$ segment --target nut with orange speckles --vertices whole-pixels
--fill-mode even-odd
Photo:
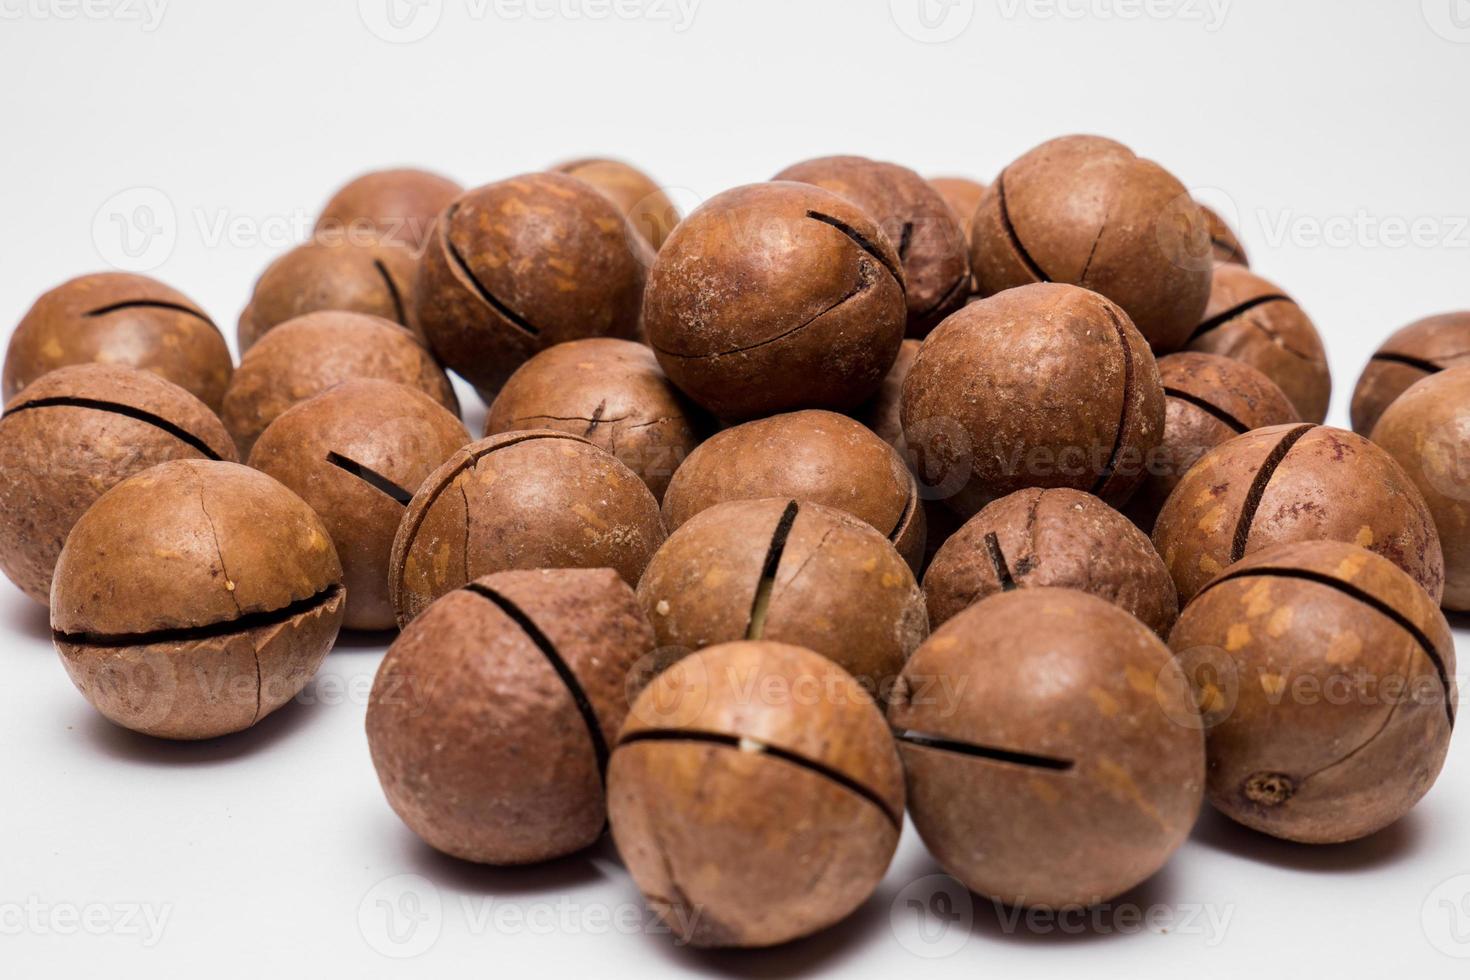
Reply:
[[[1182,479],[1162,509],[1153,538],[1178,588],[1181,601],[1187,603],[1211,579],[1246,556],[1277,544],[1331,539],[1361,545],[1395,562],[1438,601],[1443,593],[1445,568],[1440,539],[1422,494],[1392,456],[1359,435],[1330,427],[1299,424],[1265,428],[1236,437],[1206,454]]]
[[[446,208],[421,259],[414,291],[415,321],[443,363],[490,398],[520,365],[540,350],[565,341],[594,336],[633,338],[637,333],[647,271],[647,245],[610,200],[583,181],[561,174],[528,174],[465,192]]]
[[[438,597],[484,575],[500,571],[545,568],[613,568],[631,585],[636,584],[649,560],[666,538],[657,503],[644,483],[617,459],[576,435],[550,430],[515,431],[469,444],[425,480],[411,502],[397,531],[390,561],[390,593],[400,626],[408,624]]]
[[[109,489],[76,523],[58,560],[52,594],[51,622],[58,651],[72,681],[97,710],[116,724],[147,734],[172,739],[203,739],[247,729],[292,699],[304,688],[333,644],[344,615],[342,569],[326,527],[306,503],[271,477],[235,463],[176,459],[147,470]]]
[[[622,161],[599,158],[569,161],[552,168],[556,172],[572,176],[589,184],[610,199],[656,252],[680,221],[680,212],[664,191],[653,179],[638,169]]]
[[[1200,808],[1205,780],[1204,738],[1187,680],[1162,641],[1134,618],[1099,598],[1069,589],[1036,588],[997,594],[971,607],[937,630],[908,663],[888,712],[904,760],[911,816],[921,837],[940,864],[969,888],[998,902],[1019,906],[1060,907],[1101,903],[1128,890],[1157,872],[1189,834]]]
[[[1303,843],[1334,843],[1360,838],[1389,825],[1409,811],[1434,783],[1446,756],[1455,714],[1455,654],[1452,634],[1436,603],[1393,563],[1355,546],[1332,541],[1277,546],[1250,556],[1210,583],[1183,612],[1170,641],[1203,706],[1209,761],[1208,795],[1212,803],[1229,817],[1259,831]]]
[[[1413,385],[1427,376],[1454,367],[1470,364],[1470,311],[1429,317],[1411,324],[1397,331],[1379,347],[1362,373],[1355,389],[1351,407],[1352,427],[1358,434],[1370,435],[1378,420],[1390,404]]]
[[[320,239],[338,235],[349,237],[367,233],[420,252],[429,240],[437,217],[464,189],[458,184],[437,174],[414,168],[398,168],[370,172],[355,178],[339,189],[326,204],[315,226],[314,236]]]

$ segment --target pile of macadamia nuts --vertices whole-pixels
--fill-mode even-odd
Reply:
[[[1017,907],[1080,907],[1117,897],[1156,873],[1188,837],[1205,799],[1238,823],[1285,840],[1329,846],[1375,833],[1405,815],[1436,782],[1456,719],[1454,641],[1443,610],[1470,611],[1470,312],[1423,319],[1390,336],[1366,368],[1352,400],[1353,432],[1325,425],[1331,386],[1322,335],[1287,292],[1253,272],[1236,234],[1165,169],[1109,139],[1074,135],[1030,150],[987,184],[848,155],[810,160],[712,198],[682,218],[654,179],[617,160],[583,159],[468,190],[423,170],[385,170],[353,180],[327,204],[314,237],[267,267],[238,323],[238,365],[215,322],[186,295],[144,276],[107,272],[78,277],[42,294],[9,339],[0,430],[0,570],[49,611],[62,666],[110,722],[163,739],[209,739],[247,729],[303,691],[342,630],[397,630],[366,711],[367,745],[389,805],[425,843],[462,860],[508,866],[567,856],[610,833],[633,881],[680,941],[702,946],[778,945],[835,924],[864,903],[886,873],[907,815],[940,866],[977,894]],[[489,406],[483,433],[466,431],[450,371]]]

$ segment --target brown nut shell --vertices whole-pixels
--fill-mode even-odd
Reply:
[[[968,177],[950,176],[928,177],[928,183],[939,193],[958,220],[966,242],[970,242],[973,226],[973,219],[988,188],[985,184]]]
[[[636,584],[650,558],[666,538],[657,503],[641,480],[613,457],[577,436],[551,430],[528,430],[487,438],[464,447],[424,481],[407,510],[396,536],[390,563],[390,594],[402,627],[441,595],[491,572],[543,568],[613,568],[631,585]]]
[[[768,947],[810,934],[844,919],[874,892],[895,850],[904,805],[902,770],[884,719],[865,692],[834,663],[809,650],[770,642],[740,642],[713,647],[680,661],[653,681],[635,703],[612,756],[608,774],[609,820],[618,851],[649,904],[680,940],[698,946]]]
[[[552,168],[554,172],[569,175],[591,185],[615,204],[632,226],[656,252],[680,221],[680,212],[661,187],[649,176],[631,165],[621,161],[602,158],[586,158],[567,162]]]
[[[1434,601],[1393,563],[1355,546],[1338,542],[1307,542],[1266,549],[1237,564],[1207,586],[1183,612],[1170,640],[1204,710],[1209,759],[1208,798],[1227,816],[1257,830],[1301,843],[1335,843],[1364,837],[1400,819],[1428,791],[1443,765],[1453,727],[1455,655],[1452,633]]]
[[[902,386],[919,352],[921,341],[914,339],[904,339],[893,366],[885,377],[877,392],[868,402],[853,413],[855,418],[896,449],[902,453],[904,449],[901,415]]]
[[[1018,906],[1061,907],[1095,904],[1123,893],[1157,872],[1189,834],[1200,808],[1205,779],[1204,741],[1187,681],[1162,641],[1131,616],[1097,597],[1066,589],[1037,588],[995,595],[959,614],[934,633],[909,662],[888,713],[905,763],[910,818],[936,860],[969,888],[998,902]]]
[[[653,648],[653,635],[628,586],[611,569],[508,571],[483,577],[440,598],[395,641],[379,670],[368,706],[366,728],[373,761],[389,803],[404,822],[432,847],[464,860],[500,865],[535,863],[572,853],[597,841],[607,820],[603,783],[606,760],[629,709],[629,673]]]
[[[1388,406],[1413,385],[1427,376],[1449,368],[1470,364],[1470,312],[1433,316],[1406,326],[1395,333],[1377,350],[1359,378],[1351,404],[1352,428],[1361,435],[1369,435]]]
[[[393,541],[407,505],[424,480],[471,439],[460,420],[419,390],[391,382],[357,378],[339,384],[283,413],[267,428],[252,450],[249,465],[275,478],[302,497],[315,510],[329,530],[342,564],[348,597],[344,625],[353,630],[385,630],[395,626],[395,612],[388,593],[389,565]]]
[[[339,189],[326,204],[315,226],[314,237],[321,238],[337,234],[354,235],[366,233],[386,241],[405,246],[416,252],[421,251],[430,238],[436,218],[464,190],[459,184],[435,173],[413,168],[397,168],[370,172],[355,178]]]
[[[43,374],[68,365],[94,362],[129,365],[150,371],[182,387],[217,412],[234,367],[231,356],[220,330],[192,300],[157,280],[129,273],[107,272],[76,277],[42,295],[16,327],[9,340],[3,371],[3,398],[7,402]]]
[[[1250,264],[1245,248],[1234,230],[1219,213],[1207,206],[1200,204],[1198,209],[1203,215],[1210,238],[1213,260],[1221,264],[1234,264],[1249,268]]]

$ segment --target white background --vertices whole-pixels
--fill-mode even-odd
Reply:
[[[621,155],[647,168],[686,204],[814,155],[849,151],[986,179],[1034,143],[1068,132],[1099,132],[1129,142],[1235,213],[1257,269],[1291,290],[1322,327],[1332,354],[1339,425],[1358,369],[1388,331],[1425,314],[1469,306],[1470,2],[1426,0],[928,0],[928,27],[911,0],[684,0],[684,8],[657,0],[425,0],[391,28],[384,0],[251,0],[0,0],[0,330],[8,331],[42,289],[115,262],[141,264],[201,302],[228,331],[267,260],[301,237],[334,187],[361,170],[399,163],[427,165],[474,185],[584,154]],[[910,829],[882,889],[850,922],[809,941],[758,954],[695,954],[636,927],[638,897],[608,845],[546,868],[500,872],[436,857],[398,823],[380,796],[361,731],[366,690],[381,654],[381,639],[346,637],[300,702],[240,737],[195,746],[158,743],[111,728],[73,690],[52,652],[43,611],[0,587],[0,973],[133,976],[388,975],[404,968],[387,954],[420,953],[408,966],[426,975],[788,975],[831,970],[886,976],[1465,976],[1470,951],[1470,739],[1461,734],[1438,787],[1402,824],[1355,846],[1310,850],[1255,837],[1210,814],[1164,873],[1122,902],[1154,917],[1141,932],[1124,907],[1081,935],[1008,922],[983,901],[933,899],[932,865]],[[908,898],[960,918],[920,937]],[[168,917],[159,937],[129,907]],[[95,936],[70,918],[87,913]]]

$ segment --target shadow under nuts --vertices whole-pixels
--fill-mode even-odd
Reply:
[[[1431,788],[1445,760],[1455,715],[1453,636],[1434,601],[1394,564],[1360,548],[1334,541],[1274,547],[1244,560],[1208,585],[1182,614],[1170,643],[1194,686],[1203,711],[1209,758],[1208,794],[1212,803],[1228,817],[1264,833],[1298,842],[1335,843],[1364,837],[1400,819]]]
[[[1427,376],[1452,367],[1470,364],[1470,312],[1441,315],[1418,321],[1399,330],[1380,346],[1364,370],[1356,386],[1351,406],[1352,428],[1360,434],[1369,435],[1386,408],[1413,385]]]
[[[49,602],[53,571],[69,531],[86,511],[107,489],[152,466],[179,458],[237,461],[235,446],[215,414],[187,391],[149,372],[128,366],[86,363],[62,368],[43,376],[7,405],[0,423],[0,569],[29,596],[44,605]]]
[[[722,418],[740,420],[801,408],[852,409],[872,396],[893,362],[904,334],[906,318],[904,277],[898,253],[874,220],[849,200],[814,186],[783,182],[743,186],[712,198],[683,221],[661,249],[650,274],[644,318],[649,341],[669,378],[696,402]]]
[[[839,667],[811,650],[770,642],[719,645],[683,659],[653,680],[634,704],[611,758],[608,776],[609,821],[620,855],[648,903],[679,939],[696,946],[764,947],[792,940],[839,922],[874,892],[895,852],[903,817],[903,774],[890,733],[872,699]]]
[[[1116,506],[1126,501],[1141,481],[1163,434],[1164,398],[1155,361],[1144,339],[1118,307],[1099,295],[1074,286],[1043,284],[1017,288],[969,306],[942,323],[924,343],[904,384],[901,413],[905,439],[921,480],[961,515],[969,518],[989,501],[1028,487],[1063,487],[1087,491]]]
[[[341,567],[325,526],[309,506],[273,478],[229,462],[177,460],[144,471],[109,490],[76,524],[58,561],[52,596],[51,623],[60,657],[75,685],[100,713],[118,725],[150,735],[174,739],[203,739],[247,729],[294,698],[313,676],[337,636],[345,607]]]
[[[334,235],[356,236],[365,233],[419,252],[429,240],[436,218],[464,190],[459,184],[437,174],[414,168],[399,168],[369,172],[352,180],[338,190],[324,207],[315,226],[314,237],[321,239]]]
[[[1316,540],[1342,541],[1365,547],[1395,562],[1438,602],[1444,591],[1444,562],[1439,536],[1424,498],[1401,467],[1383,449],[1352,433],[1329,427],[1302,424],[1271,427],[1239,436],[1208,453],[1187,473],[1165,505],[1154,531],[1154,542],[1174,578],[1182,602],[1187,603],[1214,577],[1248,556],[1273,545]]]
[[[358,379],[343,382],[285,412],[271,424],[254,446],[248,464],[282,482],[312,506],[328,528],[342,564],[347,596],[344,626],[360,630],[386,630],[395,626],[395,614],[388,592],[389,564],[393,541],[406,508],[422,481],[471,440],[461,421],[424,393],[406,386],[378,380]]]
[[[1094,596],[1067,589],[1037,588],[995,595],[959,614],[934,633],[908,663],[888,712],[905,765],[910,815],[922,839],[945,870],[975,892],[1007,905],[1056,908],[1101,903],[1125,892],[1156,873],[1188,836],[1200,809],[1205,779],[1204,739],[1187,680],[1162,641],[1130,615]]]
[[[939,549],[923,581],[931,626],[936,629],[961,611],[994,594],[1024,588],[1047,587],[1073,588],[1102,598],[1129,612],[1161,637],[1166,637],[1178,614],[1177,594],[1169,573],[1147,536],[1122,515],[1088,493],[1065,489],[1027,489],[993,502],[968,522]]]
[[[633,586],[666,536],[655,499],[638,477],[607,453],[576,436],[548,429],[509,433],[470,443],[425,480],[407,509],[396,536],[390,563],[390,592],[400,626],[406,625],[436,598],[483,575],[500,571],[542,568],[612,568]]]
[[[628,712],[630,672],[653,649],[653,636],[627,585],[611,569],[508,571],[483,577],[438,599],[395,640],[379,670],[369,702],[366,724],[369,745],[378,777],[393,809],[418,836],[440,851],[465,860],[498,865],[526,864],[567,855],[595,843],[607,821],[603,782],[609,751]]]
[[[807,502],[768,499],[725,503],[706,509],[672,533],[650,562],[638,586],[638,596],[656,632],[660,649],[672,656],[735,640],[765,640],[807,647],[835,661],[880,699],[886,697],[905,661],[928,633],[923,596],[908,566],[887,541],[868,525],[839,511]]]

